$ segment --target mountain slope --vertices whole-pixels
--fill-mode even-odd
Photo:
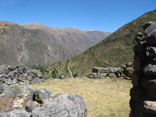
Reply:
[[[89,35],[87,31],[81,31],[76,29],[68,28],[62,29],[51,27],[46,26],[41,24],[33,23],[34,24],[20,25],[4,21],[0,21],[0,53],[1,57],[0,60],[0,64],[8,64],[15,65],[19,63],[22,63],[30,66],[35,65],[48,65],[56,62],[61,60],[65,60],[69,59],[69,58],[81,53],[90,47],[101,41],[103,38],[107,37],[110,33],[101,32],[97,31],[94,31],[88,32],[92,34],[90,34]]]
[[[70,68],[76,76],[84,76],[90,73],[92,69],[93,66],[103,67],[112,66],[120,66],[120,65],[129,61],[132,61],[133,59],[134,54],[133,53],[133,46],[135,45],[135,41],[134,40],[135,36],[138,32],[143,31],[142,26],[145,22],[152,21],[156,21],[156,10],[149,12],[140,17],[133,21],[127,24],[120,28],[115,32],[113,33],[101,42],[96,45],[95,46],[90,48],[81,54],[77,56],[76,56],[71,59]],[[64,73],[67,75],[69,74],[66,69],[68,69],[64,66],[67,65],[69,61],[64,62],[66,63],[59,63],[55,64],[48,68],[47,69],[51,68],[56,67],[60,73]]]

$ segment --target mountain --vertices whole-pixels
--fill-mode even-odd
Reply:
[[[121,64],[131,61],[133,61],[134,54],[133,53],[133,48],[135,44],[135,40],[134,39],[137,33],[143,31],[142,26],[145,22],[152,21],[156,21],[156,10],[149,12],[136,19],[120,28],[105,39],[96,45],[86,50],[86,51],[79,55],[74,57],[69,61],[64,62],[60,62],[44,69],[51,69],[51,72],[53,72],[53,70],[57,70],[59,74],[56,75],[59,76],[60,74],[64,74],[68,76],[69,76],[68,67],[68,63],[70,62],[70,68],[73,73],[73,75],[81,77],[81,76],[85,76],[91,73],[92,67],[96,66],[99,67],[106,67],[110,66],[114,67],[121,66]],[[53,68],[57,68],[58,69],[53,69]]]
[[[66,60],[72,57],[81,53],[90,47],[96,44],[102,40],[102,39],[107,37],[110,33],[97,31],[83,31],[76,29],[70,28],[66,28],[62,29],[53,27],[49,27],[42,24],[35,23],[24,25],[20,25],[13,23],[4,21],[0,21],[0,56],[1,54],[0,60],[0,64],[6,64],[15,65],[19,63],[22,63],[30,66],[37,65],[48,65],[54,63],[58,61]]]

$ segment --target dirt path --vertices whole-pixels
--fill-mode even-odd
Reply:
[[[72,79],[73,77],[74,79],[73,74],[71,70],[70,67],[71,60],[69,58],[68,69],[68,70]]]

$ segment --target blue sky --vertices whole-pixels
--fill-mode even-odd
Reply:
[[[82,30],[95,30],[107,32],[113,32],[122,26],[131,21],[137,18],[147,12],[156,9],[156,0],[0,0],[0,20],[8,21],[20,24],[37,23],[39,23],[47,25],[53,27],[57,27],[62,28],[69,27],[76,28]]]

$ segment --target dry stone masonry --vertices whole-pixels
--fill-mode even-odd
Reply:
[[[83,97],[82,97],[78,95],[73,95],[69,93],[65,94],[58,94],[54,96],[52,92],[48,89],[43,88],[38,90],[33,90],[29,84],[34,84],[38,83],[43,82],[49,79],[50,78],[46,75],[41,75],[37,72],[34,70],[28,68],[24,65],[11,66],[9,65],[4,65],[0,66],[0,117],[87,117],[87,107],[84,101]]]
[[[137,44],[134,48],[135,57],[134,58],[134,73],[132,79],[133,88],[130,91],[130,97],[131,95],[130,104],[131,110],[130,117],[156,117],[156,22],[147,22],[143,27],[144,31],[143,33],[141,32],[138,33],[135,39],[137,43]]]
[[[30,84],[36,84],[42,82],[43,82],[49,79],[49,76],[47,75],[42,75],[35,71],[36,70],[30,69],[24,65],[11,66],[9,65],[1,65],[0,68],[0,93],[2,89],[2,87],[7,87],[12,84],[16,84],[17,83],[22,82]]]
[[[89,74],[89,78],[111,78],[120,77],[126,79],[131,79],[132,75],[134,71],[132,62],[129,62],[125,64],[120,65],[122,66],[120,67],[116,67],[118,68],[112,67],[103,68],[101,67],[94,67],[92,68],[92,72],[93,73]]]

